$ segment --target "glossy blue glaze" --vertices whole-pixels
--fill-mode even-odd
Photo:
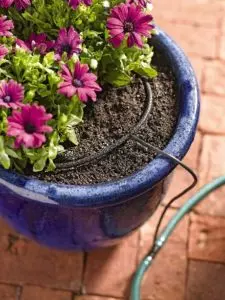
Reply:
[[[162,199],[166,189],[166,178],[174,168],[174,164],[168,159],[160,155],[142,170],[121,180],[103,184],[89,185],[63,185],[47,183],[32,179],[4,170],[0,168],[0,214],[7,220],[19,231],[25,235],[43,244],[61,249],[87,249],[104,246],[111,245],[137,228],[147,220],[155,210]],[[156,48],[162,50],[168,57],[176,77],[179,93],[178,98],[180,105],[180,114],[177,126],[174,134],[166,148],[165,151],[181,159],[187,152],[194,138],[199,114],[199,95],[197,81],[192,68],[187,58],[182,51],[166,34],[159,30],[159,35],[153,38],[153,42]]]

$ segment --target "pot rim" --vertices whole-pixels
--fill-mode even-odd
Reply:
[[[125,201],[129,198],[133,198],[135,195],[144,193],[168,175],[175,167],[174,163],[167,158],[161,155],[157,155],[155,159],[148,164],[141,170],[136,172],[130,176],[114,181],[90,185],[71,185],[51,183],[34,179],[0,168],[0,184],[8,188],[11,192],[16,193],[30,200],[52,204],[74,207],[91,207],[113,205],[116,203]],[[176,78],[178,89],[178,97],[183,101],[180,101],[180,112],[176,128],[173,135],[168,144],[163,150],[180,159],[184,157],[191,145],[195,135],[200,109],[200,98],[198,84],[192,67],[187,57],[176,43],[165,33],[158,27],[158,35],[153,38],[155,45],[165,53],[166,53],[169,59]]]

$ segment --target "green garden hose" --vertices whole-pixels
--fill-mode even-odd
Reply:
[[[203,187],[198,193],[188,200],[186,202],[177,212],[172,218],[168,224],[162,232],[157,238],[150,251],[140,263],[136,272],[133,279],[131,289],[130,300],[140,300],[140,293],[142,280],[145,273],[149,268],[152,264],[153,260],[174,230],[177,225],[182,219],[185,215],[191,211],[194,206],[204,199],[207,195],[215,190],[225,184],[225,175],[216,179]]]

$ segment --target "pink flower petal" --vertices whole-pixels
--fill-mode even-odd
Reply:
[[[10,136],[16,136],[21,135],[21,129],[16,128],[12,127],[10,127],[7,132],[7,135]]]
[[[78,96],[81,101],[86,103],[88,99],[86,92],[86,89],[82,88],[78,88],[77,90]]]
[[[9,8],[12,4],[14,0],[1,0],[0,3],[0,7],[5,8]]]
[[[15,5],[18,10],[22,10],[27,8],[27,7],[31,5],[31,4],[30,0],[14,0]]]
[[[141,10],[142,9],[134,4],[131,4],[129,7],[128,15],[127,19],[128,23],[129,21],[132,22],[136,22],[136,20],[140,20],[139,19],[142,15]]]
[[[112,37],[120,34],[124,32],[124,31],[123,27],[122,29],[116,29],[118,28],[114,29],[111,29],[110,33]]]
[[[33,146],[35,148],[39,148],[43,145],[42,144],[46,142],[46,138],[45,135],[37,133],[34,133],[33,135],[34,139]]]
[[[149,15],[141,14],[139,18],[136,18],[135,22],[139,24],[144,23],[150,23],[153,19],[152,15],[148,14]]]
[[[0,60],[4,58],[9,52],[9,51],[5,46],[1,45],[0,46]]]
[[[86,88],[85,91],[86,93],[89,97],[90,99],[91,97],[92,101],[96,101],[96,93],[91,89]]]
[[[92,89],[96,91],[101,91],[102,89],[101,88],[96,82],[92,81],[86,81],[84,82],[85,86],[86,87],[90,89]]]
[[[125,37],[124,33],[120,33],[122,34],[119,34],[111,38],[110,41],[116,49],[117,48],[121,45],[121,44],[123,40]]]
[[[68,57],[73,57],[71,56],[75,53],[79,53],[80,51],[79,45],[81,44],[81,40],[79,35],[73,27],[72,25],[68,30],[65,28],[60,29],[59,34],[57,40],[55,44],[55,49],[59,57],[65,52],[67,53]]]
[[[44,125],[40,126],[40,128],[38,129],[38,133],[39,132],[48,133],[46,132],[51,133],[53,130],[53,128],[49,126],[45,125]]]
[[[45,123],[53,116],[50,114],[46,114],[45,107],[36,105],[37,104],[31,105],[28,104],[21,107],[21,111],[13,111],[11,116],[8,117],[8,124],[7,135],[10,136],[15,137],[15,147],[17,148],[21,146],[28,148],[37,148],[41,147],[46,140],[44,133],[51,132],[53,129]]]
[[[117,29],[122,28],[123,30],[123,24],[119,19],[115,18],[108,18],[107,23],[107,28],[110,29],[119,28]]]
[[[77,90],[74,86],[70,85],[69,86],[60,88],[58,91],[59,93],[64,95],[69,98],[70,98],[76,94]]]
[[[12,21],[11,20],[7,20],[7,17],[5,16],[0,16],[0,36],[4,36],[8,37],[13,35],[12,34],[10,31],[11,30],[14,28],[14,25]]]
[[[21,113],[17,111],[14,111],[12,116],[10,116],[8,117],[8,121],[12,123],[14,122],[19,124],[23,124],[23,119]]]
[[[89,68],[87,64],[85,64],[81,65],[79,61],[77,63],[76,61],[74,72],[74,78],[77,79],[81,79],[84,74],[88,72]]]
[[[129,35],[127,42],[128,42],[128,47],[131,47],[135,45],[136,44],[139,48],[143,47],[143,42],[140,35],[135,32],[133,32],[133,33]]]
[[[128,8],[129,6],[125,4],[121,4],[116,7],[112,9],[112,14],[111,12],[112,17],[118,18],[121,22],[123,22],[127,19],[128,13]]]
[[[96,81],[97,80],[97,76],[95,74],[91,73],[86,73],[84,74],[83,75],[80,79],[83,81],[84,85],[86,81]]]

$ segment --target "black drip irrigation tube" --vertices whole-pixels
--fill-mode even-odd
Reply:
[[[74,160],[70,160],[69,162],[59,163],[56,164],[56,168],[61,171],[70,169],[70,170],[78,167],[90,164],[93,161],[97,161],[101,159],[105,156],[109,154],[124,144],[129,140],[134,140],[133,135],[138,132],[138,131],[147,119],[151,111],[152,107],[153,99],[151,87],[148,81],[143,79],[144,84],[146,93],[147,103],[145,110],[140,120],[130,131],[130,132],[125,135],[119,139],[111,145],[99,151],[98,152],[82,158]]]
[[[225,176],[220,177],[203,187],[198,193],[188,200],[185,203],[172,218],[168,224],[161,233],[159,233],[164,216],[173,203],[196,186],[198,179],[194,171],[177,158],[156,147],[145,141],[141,138],[136,136],[135,135],[147,119],[151,111],[153,99],[152,98],[152,92],[150,84],[144,79],[144,83],[148,101],[144,112],[139,122],[133,127],[129,133],[125,135],[113,144],[96,153],[92,154],[89,156],[63,163],[59,163],[56,165],[58,170],[62,171],[90,164],[92,161],[96,161],[107,155],[117,148],[121,146],[129,140],[133,140],[134,141],[146,149],[151,149],[160,154],[172,160],[175,165],[179,165],[189,173],[193,180],[191,184],[177,195],[171,199],[167,205],[164,208],[158,220],[153,239],[152,245],[148,253],[139,265],[132,280],[130,296],[130,300],[141,300],[141,284],[145,273],[152,264],[153,261],[176,227],[178,223],[182,220],[184,216],[192,210],[192,208],[205,198],[210,193],[225,184]]]
[[[154,236],[153,245],[157,239],[158,233],[165,214],[171,205],[178,199],[184,195],[197,185],[198,179],[194,171],[182,162],[177,158],[156,147],[145,141],[141,138],[134,135],[141,127],[147,119],[151,111],[153,105],[153,99],[152,92],[150,84],[147,80],[143,79],[144,84],[146,93],[146,97],[148,101],[143,114],[140,120],[130,131],[130,132],[125,135],[113,144],[96,153],[84,157],[77,160],[73,160],[65,163],[60,163],[56,164],[57,169],[61,171],[71,169],[82,166],[90,164],[91,162],[99,160],[110,153],[114,150],[122,145],[129,140],[133,140],[134,141],[146,149],[152,149],[157,153],[162,155],[172,160],[175,165],[179,165],[185,169],[193,178],[193,182],[186,188],[180,193],[174,197],[169,202],[165,207],[161,215],[156,228]],[[154,253],[157,253],[157,246],[153,250]]]

